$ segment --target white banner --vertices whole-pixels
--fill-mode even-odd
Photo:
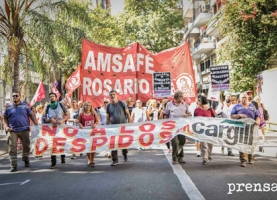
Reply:
[[[258,127],[254,125],[254,119],[233,120],[220,118],[189,117],[191,118],[178,118],[168,119],[146,122],[123,124],[104,126],[100,126],[95,129],[80,129],[75,126],[70,126],[64,125],[58,126],[54,126],[46,124],[37,126],[32,126],[32,137],[31,141],[33,154],[37,156],[45,154],[50,154],[57,155],[67,153],[74,153],[97,152],[121,149],[138,148],[154,148],[164,144],[180,133],[181,134],[191,138],[221,146],[232,148],[247,153],[252,153],[259,140],[258,133]]]

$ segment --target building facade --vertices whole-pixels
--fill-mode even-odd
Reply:
[[[219,31],[216,27],[219,20],[217,16],[222,6],[221,1],[219,0],[184,0],[183,4],[183,8],[185,25],[185,31],[183,39],[183,43],[184,42],[188,41],[190,45],[192,58],[194,63],[194,67],[196,71],[196,82],[198,92],[201,93],[203,92],[207,94],[209,90],[210,84],[210,66],[215,65],[216,57],[215,50],[224,40],[221,36]]]

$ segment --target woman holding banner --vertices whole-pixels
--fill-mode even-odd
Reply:
[[[84,128],[88,128],[93,129],[99,124],[99,120],[98,115],[93,107],[90,102],[85,102],[83,105],[82,110],[78,118],[79,123],[79,127],[80,129]],[[95,153],[96,152],[87,153],[88,162],[88,166],[95,167],[94,159]]]
[[[215,116],[215,112],[213,108],[208,105],[208,101],[206,97],[201,94],[202,95],[198,96],[198,100],[197,101],[198,107],[195,109],[194,114],[195,117],[199,116],[204,117],[213,117]],[[210,161],[212,160],[211,156],[213,145],[213,144],[208,143],[204,142],[200,142],[200,144],[201,154],[203,158],[203,162],[202,163],[203,165],[207,165],[207,161],[210,160]]]

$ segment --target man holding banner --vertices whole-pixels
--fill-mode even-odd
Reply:
[[[260,124],[260,117],[259,113],[256,109],[253,104],[249,103],[248,96],[246,92],[240,94],[240,103],[234,106],[233,110],[232,108],[231,117],[233,119],[240,119],[251,118],[255,120],[255,124],[258,125]],[[253,166],[254,162],[253,153],[249,154],[243,153],[244,152],[239,152],[240,154],[241,167],[246,167],[246,163],[248,159],[249,164],[252,164]]]
[[[174,95],[174,100],[170,102],[168,102],[164,111],[164,118],[168,118],[185,117],[191,116],[191,113],[188,112],[188,108],[187,104],[183,101],[184,97],[183,92],[179,91],[176,91]],[[186,137],[183,135],[177,135],[171,140],[172,142],[172,164],[177,164],[177,160],[180,163],[185,163],[185,161],[183,159],[184,155],[183,151],[183,147],[186,141]]]
[[[63,124],[65,124],[66,120],[68,120],[70,116],[68,112],[63,104],[58,102],[58,97],[56,93],[51,92],[50,94],[49,92],[49,97],[51,102],[50,105],[47,106],[45,114],[45,120],[47,123],[51,123],[55,126]],[[50,168],[53,169],[57,168],[56,167],[56,155],[51,155],[51,164]],[[65,154],[61,155],[61,164],[65,164]]]
[[[129,111],[127,105],[122,101],[118,100],[118,98],[117,91],[113,90],[112,89],[109,93],[111,99],[111,103],[107,106],[106,125],[113,124],[120,124],[127,123],[127,120],[132,123]],[[112,162],[111,166],[116,166],[118,163],[118,152],[119,151],[115,150],[110,154],[112,154],[112,158],[113,162]],[[126,161],[128,160],[127,156],[128,150],[126,149],[122,149],[122,153],[124,157],[124,160]],[[127,115],[127,119],[126,118]]]

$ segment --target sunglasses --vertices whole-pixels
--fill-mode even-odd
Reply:
[[[103,103],[107,103],[109,102],[105,102]]]
[[[19,95],[13,95],[13,97],[19,97]]]

